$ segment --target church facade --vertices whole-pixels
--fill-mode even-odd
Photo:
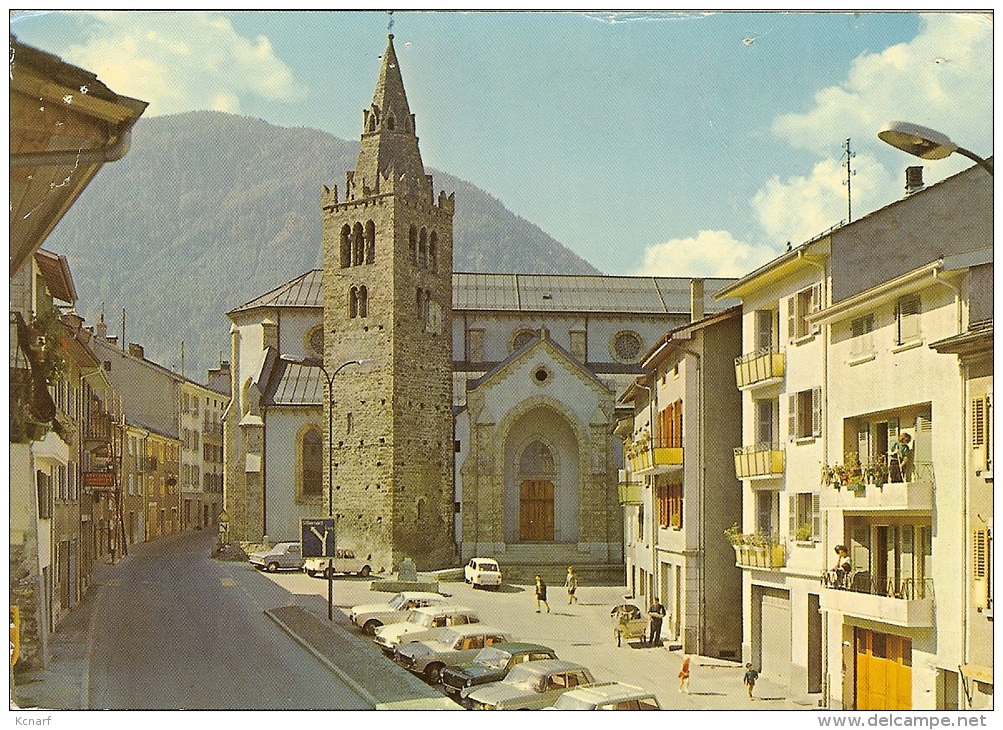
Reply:
[[[232,540],[299,539],[299,519],[334,513],[340,545],[371,556],[374,570],[392,571],[408,556],[422,569],[449,567],[475,555],[491,555],[506,565],[562,575],[566,568],[623,575],[623,515],[617,499],[618,469],[623,465],[616,399],[642,371],[638,362],[647,348],[668,330],[731,305],[712,296],[729,281],[679,278],[452,273],[453,195],[433,192],[431,176],[425,175],[391,35],[371,106],[364,111],[359,157],[342,190],[324,188],[321,202],[324,230],[323,269],[311,271],[229,312],[234,399],[225,417],[225,499]]]

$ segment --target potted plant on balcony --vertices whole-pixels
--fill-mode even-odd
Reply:
[[[768,567],[767,559],[768,549],[768,541],[766,537],[757,532],[752,537],[751,542],[752,564],[757,567]]]

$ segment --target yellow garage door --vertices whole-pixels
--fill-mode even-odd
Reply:
[[[908,710],[912,708],[911,697],[911,640],[905,637],[859,628],[855,628],[856,697],[856,710]]]

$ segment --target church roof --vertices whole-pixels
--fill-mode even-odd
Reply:
[[[232,314],[264,307],[322,307],[322,269],[314,269],[251,301],[237,307],[228,314]]]
[[[690,312],[691,277],[670,277],[531,274],[453,273],[453,311],[587,312],[604,313],[660,314]],[[314,269],[259,297],[232,310],[230,315],[259,308],[288,307],[322,307],[322,269]],[[725,310],[739,303],[735,298],[714,299],[714,294],[724,287],[735,283],[736,279],[704,278],[704,312],[708,315]]]
[[[671,277],[525,274],[453,273],[453,311],[474,310],[499,310],[533,312],[575,312],[652,314],[685,313],[690,312],[691,281],[690,277]],[[705,278],[704,283],[704,311],[709,314],[720,311],[737,304],[738,300],[715,300],[714,293],[721,288],[733,283],[734,279]]]
[[[268,403],[276,405],[320,405],[324,403],[324,389],[325,385],[320,368],[277,360],[275,364],[276,372],[272,378],[275,382],[274,392],[266,392],[266,399]]]

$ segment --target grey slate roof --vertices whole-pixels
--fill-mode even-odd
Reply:
[[[572,312],[645,314],[688,313],[690,309],[690,277],[609,276],[535,274],[453,273],[453,311],[477,311]],[[315,269],[233,310],[231,314],[261,307],[322,307],[322,270]],[[714,293],[737,280],[729,278],[704,278],[704,313],[710,315],[740,303],[738,299],[715,300]]]
[[[325,384],[320,368],[285,362],[278,359],[274,365],[276,371],[271,378],[275,381],[274,391],[266,394],[266,399],[270,404],[279,405],[320,405],[324,403],[324,396]]]

